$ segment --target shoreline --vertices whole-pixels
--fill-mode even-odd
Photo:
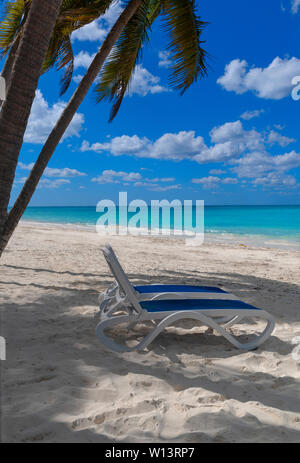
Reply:
[[[210,243],[219,245],[228,244],[235,246],[244,246],[256,248],[291,250],[296,252],[300,252],[300,241],[294,240],[289,240],[285,238],[273,238],[270,236],[254,234],[245,235],[226,232],[215,233],[205,232],[204,237],[204,243],[210,244]],[[110,236],[119,236],[96,232],[96,225],[76,223],[49,222],[43,221],[22,219],[19,223],[23,226],[27,225],[36,228],[40,227],[45,228],[63,229],[77,231],[83,231],[97,234],[102,237],[107,236],[108,240]],[[137,234],[136,235],[133,230],[128,236],[138,236],[146,238],[161,239],[184,240],[189,236],[171,235],[163,235],[143,233]]]

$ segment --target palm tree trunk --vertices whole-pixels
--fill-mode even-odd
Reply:
[[[6,88],[8,89],[11,80],[13,65],[15,61],[17,51],[19,46],[20,40],[20,36],[18,36],[14,41],[11,47],[8,55],[3,68],[2,70],[1,77],[5,78],[6,84]]]
[[[21,37],[20,30],[17,36],[14,40],[11,46],[3,68],[1,73],[1,77],[5,78],[6,84],[6,85],[7,90],[10,84],[10,83],[12,72],[13,67],[16,57],[19,45],[21,40]],[[30,3],[26,4],[25,2],[24,7],[24,13],[23,18],[20,25],[20,29],[24,28],[24,26],[28,17],[28,15],[30,8]]]
[[[8,91],[0,113],[0,236],[3,235],[3,230],[7,217],[7,211],[18,158],[36,90],[42,66],[49,44],[52,32],[56,22],[62,0],[53,0],[49,1],[32,0],[28,17],[24,28],[24,32],[17,52],[12,71]]]
[[[143,0],[131,0],[116,22],[106,38],[79,85],[59,119],[49,136],[29,176],[25,183],[21,192],[9,214],[2,234],[0,237],[0,257],[9,240],[32,197],[43,173],[56,148],[72,120],[75,114],[97,76],[114,45],[120,36],[124,28],[141,4]]]

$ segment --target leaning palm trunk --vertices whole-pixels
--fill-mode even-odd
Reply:
[[[17,54],[18,49],[21,41],[21,33],[17,34],[10,46],[9,52],[7,57],[3,68],[1,73],[1,77],[5,78],[6,84],[6,88],[8,88],[9,87],[12,75],[12,71],[13,67]],[[23,16],[21,21],[20,28],[24,27],[25,24],[28,17],[28,14],[30,10],[30,5],[26,4],[26,0],[22,0],[24,1],[24,7]]]
[[[112,49],[115,43],[119,38],[124,28],[142,3],[143,0],[131,0],[109,33],[91,64],[88,70],[49,136],[29,176],[25,183],[21,192],[10,212],[6,221],[0,240],[0,256],[5,248],[18,223],[31,199],[48,163],[79,107],[99,73],[105,61]]]
[[[11,80],[13,66],[16,58],[17,52],[20,42],[20,37],[18,36],[14,41],[12,45],[11,46],[9,54],[5,62],[4,66],[2,70],[1,77],[5,78],[7,88],[8,88]]]
[[[3,237],[6,220],[8,215],[7,211],[16,168],[23,139],[39,79],[43,62],[48,48],[51,35],[57,19],[62,0],[54,0],[48,1],[32,0],[30,11],[24,28],[24,32],[13,65],[6,100],[2,106],[0,114],[0,236]]]

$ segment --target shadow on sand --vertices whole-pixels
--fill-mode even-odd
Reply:
[[[0,283],[4,285],[26,286],[34,294],[36,287],[44,292],[25,306],[8,303],[1,306],[5,335],[8,341],[7,361],[4,368],[3,394],[9,396],[12,402],[25,399],[27,410],[18,410],[18,406],[7,407],[4,416],[4,441],[11,442],[21,440],[50,442],[56,440],[67,442],[110,442],[113,434],[115,442],[124,440],[121,434],[115,433],[107,417],[108,425],[101,429],[94,424],[95,416],[87,416],[86,420],[76,421],[77,416],[82,417],[87,389],[99,404],[108,400],[103,391],[103,385],[97,386],[97,379],[105,378],[146,377],[163,385],[166,389],[179,394],[191,388],[224,397],[224,405],[228,399],[243,404],[252,402],[275,415],[283,412],[300,413],[299,384],[294,377],[288,376],[279,377],[265,371],[255,372],[255,363],[259,364],[264,352],[276,353],[278,364],[288,360],[293,346],[276,336],[276,332],[261,348],[250,354],[237,351],[219,336],[187,331],[182,335],[175,329],[166,330],[149,346],[150,350],[142,353],[118,354],[105,350],[95,335],[95,323],[93,317],[97,310],[98,291],[103,289],[111,280],[108,273],[91,273],[57,272],[57,284],[42,285],[33,281],[25,285],[12,281]],[[160,432],[140,431],[138,441],[153,441],[204,442],[241,441],[260,441],[266,431],[270,441],[285,442],[300,441],[299,425],[274,426],[266,420],[250,413],[238,416],[228,407],[212,413],[207,412],[206,403],[199,400],[197,409],[185,422],[186,433],[175,437],[169,437]],[[266,292],[273,288],[276,300],[287,295],[300,298],[299,286],[287,283],[233,273],[212,274],[166,271],[151,277],[143,274],[130,274],[130,279],[135,284],[158,282],[163,283],[212,285],[221,286],[234,293],[242,299],[267,310],[273,314],[278,321],[290,324],[300,320],[296,309],[285,314],[265,303]],[[36,426],[36,433],[32,429],[20,437],[24,417],[31,414]],[[248,354],[249,369],[242,369],[243,361],[233,363],[237,368],[226,367],[226,359],[243,357]],[[2,265],[2,272],[7,268],[34,272],[56,273],[52,270]],[[59,274],[79,277],[64,287],[59,284]],[[57,416],[57,407],[61,416],[66,414],[74,416],[73,426]],[[126,340],[134,339],[147,329],[143,326],[134,333],[126,334]],[[200,364],[191,371],[185,362],[188,357]],[[28,404],[35,403],[39,414],[35,417]],[[18,333],[11,321],[18,316]],[[163,409],[158,407],[155,413],[161,415]],[[126,440],[132,442],[137,439],[129,436]],[[132,393],[137,393],[133,382]],[[34,394],[30,389],[34,383]]]

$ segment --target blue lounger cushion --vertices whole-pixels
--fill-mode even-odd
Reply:
[[[178,293],[182,292],[191,293],[196,292],[221,293],[225,293],[227,292],[217,287],[199,286],[177,285],[147,285],[145,286],[135,286],[136,291],[143,294],[148,293],[153,293],[178,292]]]
[[[206,310],[229,309],[233,310],[237,309],[246,310],[262,310],[244,302],[236,300],[229,300],[207,299],[196,299],[190,300],[162,300],[146,301],[140,302],[141,307],[149,312],[181,311]]]

